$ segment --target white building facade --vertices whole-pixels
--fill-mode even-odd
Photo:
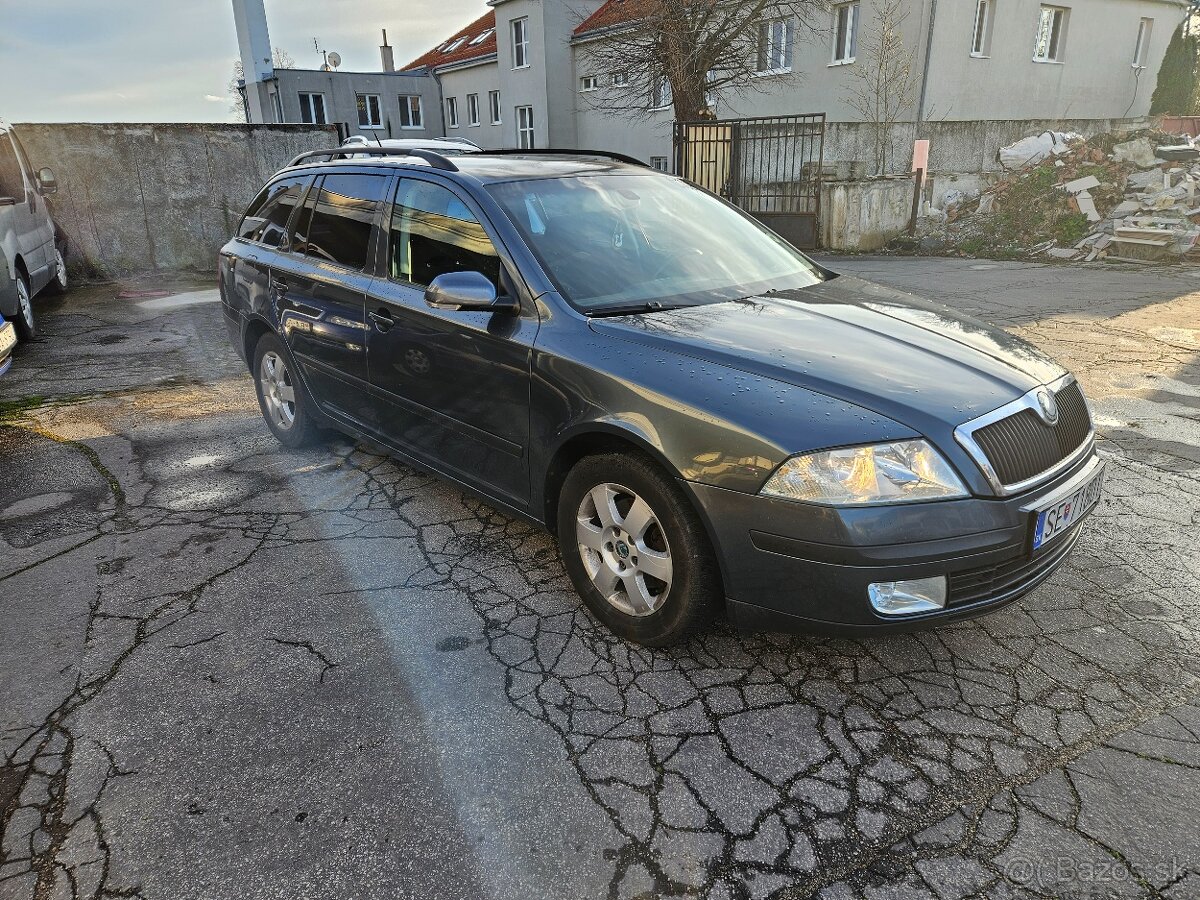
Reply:
[[[484,147],[587,148],[624,152],[665,168],[671,167],[673,109],[661,89],[649,84],[622,84],[613,72],[592,71],[587,45],[610,38],[614,30],[637,27],[634,0],[489,0],[489,11],[398,71],[385,73],[367,86],[337,87],[337,79],[367,79],[371,73],[306,73],[287,69],[274,72],[284,121],[309,121],[316,74],[325,79],[326,121],[347,122],[350,131],[391,137],[446,135],[466,137]],[[1146,116],[1167,43],[1187,12],[1184,0],[907,0],[901,31],[905,48],[913,53],[916,87],[905,121],[926,122],[990,120],[1113,120]],[[857,120],[848,100],[855,65],[861,65],[859,43],[880,13],[877,0],[830,3],[826,27],[814,34],[782,21],[764,21],[758,65],[763,68],[743,90],[716,90],[711,111],[719,118],[825,113],[833,123]],[[636,117],[600,109],[615,92],[642,109]],[[342,114],[351,95],[357,98],[351,114]],[[363,115],[363,93],[373,97]]]

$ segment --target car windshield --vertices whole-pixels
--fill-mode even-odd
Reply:
[[[799,251],[728,204],[680,180],[663,175],[610,174],[497,183],[488,188],[522,234],[561,294],[579,310],[590,314],[619,308],[689,305],[733,299],[767,291],[806,287],[824,279],[820,270]]]

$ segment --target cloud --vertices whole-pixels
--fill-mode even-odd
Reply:
[[[210,94],[204,94],[204,100],[211,102],[225,102],[228,98],[216,95]]]

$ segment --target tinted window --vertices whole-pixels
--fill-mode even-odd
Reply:
[[[16,198],[19,202],[24,202],[25,196],[25,191],[19,164],[12,145],[7,134],[0,133],[0,196]]]
[[[390,277],[427,287],[437,275],[449,272],[478,271],[498,285],[500,265],[496,250],[481,225],[463,202],[449,190],[433,183],[412,179],[400,179],[392,214],[389,261]]]
[[[274,247],[287,246],[287,225],[293,210],[299,202],[308,177],[284,178],[268,186],[255,198],[239,226],[238,236]]]
[[[325,177],[314,202],[311,195],[296,231],[295,249],[299,252],[354,269],[363,269],[366,263],[371,230],[379,204],[383,199],[388,176],[349,174],[333,174]]]

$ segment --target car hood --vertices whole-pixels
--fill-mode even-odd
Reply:
[[[860,406],[929,435],[945,434],[955,426],[995,408],[1063,375],[1064,369],[1032,346],[994,327],[903,292],[850,276],[839,276],[811,287],[745,299],[646,314],[594,319],[591,325],[595,332],[801,387]],[[703,371],[688,373],[703,379]]]

